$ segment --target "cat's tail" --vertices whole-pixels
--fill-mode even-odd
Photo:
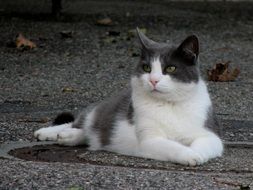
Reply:
[[[54,127],[56,125],[60,125],[62,124],[74,122],[75,119],[72,113],[68,112],[64,112],[60,114],[54,119],[53,123]]]

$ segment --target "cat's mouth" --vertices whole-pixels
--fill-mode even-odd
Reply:
[[[155,88],[150,92],[153,93],[162,93],[162,92]]]

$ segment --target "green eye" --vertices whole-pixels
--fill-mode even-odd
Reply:
[[[167,73],[171,73],[175,72],[176,68],[175,66],[168,66],[167,68],[166,66],[165,72]]]
[[[143,67],[143,69],[144,71],[149,73],[150,71],[151,73],[151,67],[148,65],[144,64]]]

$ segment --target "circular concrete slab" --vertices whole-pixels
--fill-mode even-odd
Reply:
[[[234,172],[253,173],[253,144],[245,143],[245,147],[243,143],[233,143],[228,145],[225,149],[224,155],[220,158],[216,158],[201,166],[193,167],[183,166],[167,162],[158,161],[154,160],[121,155],[109,152],[101,151],[92,151],[86,150],[87,146],[68,147],[56,145],[51,142],[47,142],[47,144],[39,142],[36,143],[26,144],[21,145],[20,143],[15,144],[15,143],[2,148],[7,152],[12,156],[19,159],[32,161],[51,162],[74,163],[87,163],[95,165],[112,166],[116,166],[134,168],[151,169],[183,171],[213,172]]]

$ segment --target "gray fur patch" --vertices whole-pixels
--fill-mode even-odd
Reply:
[[[84,112],[80,113],[79,115],[72,125],[72,128],[82,129],[84,126],[85,119],[86,117],[86,113]]]
[[[129,123],[133,125],[134,123],[133,116],[134,118],[134,110],[133,106],[132,101],[131,101],[128,107],[127,116]]]
[[[95,104],[91,104],[84,109],[78,116],[75,120],[73,124],[72,123],[72,128],[82,129],[84,126],[85,121],[87,114],[91,112],[92,110],[97,104],[93,103]]]
[[[222,134],[222,130],[216,117],[212,107],[210,107],[207,114],[207,118],[205,122],[205,127],[216,133],[216,134],[220,136]]]
[[[96,112],[94,118],[94,122],[92,126],[92,127],[100,136],[100,140],[102,145],[104,146],[110,144],[110,140],[112,136],[114,125],[117,120],[121,120],[124,119],[129,121],[129,123],[133,123],[133,108],[131,105],[131,90],[126,90],[122,92],[117,96],[113,97],[103,102],[96,107]]]

